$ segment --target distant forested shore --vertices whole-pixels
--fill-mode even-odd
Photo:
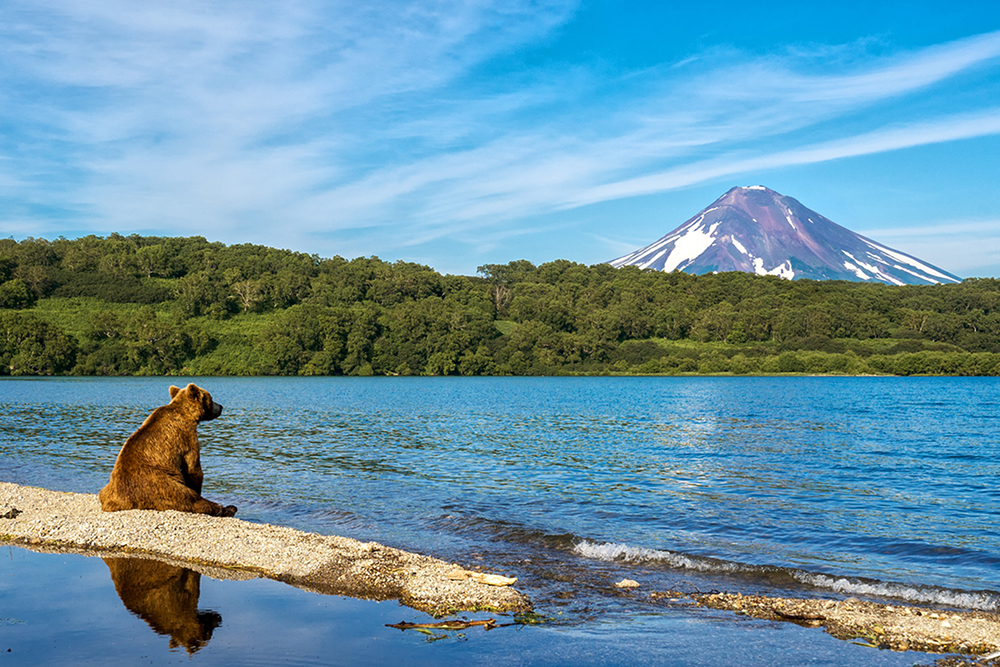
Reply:
[[[370,258],[329,258],[248,244],[228,246],[199,237],[170,238],[114,235],[105,238],[0,240],[0,375],[541,375],[602,374],[777,374],[1000,375],[1000,280],[971,278],[955,285],[903,286],[835,281],[791,281],[742,273],[694,275],[556,261],[536,266],[524,260],[480,267],[477,276],[442,275],[423,265]]]

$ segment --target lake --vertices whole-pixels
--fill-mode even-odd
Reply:
[[[270,582],[220,582],[202,577],[202,594],[236,601],[197,660],[235,659],[229,647],[253,642],[219,640],[228,626],[237,638],[278,607],[300,611],[277,615],[292,620],[321,606],[348,607],[393,661],[458,664],[482,658],[505,664],[913,664],[915,654],[890,654],[831,639],[818,630],[750,621],[720,612],[657,606],[647,592],[720,590],[800,596],[852,596],[996,611],[1000,606],[1000,431],[998,378],[715,377],[601,378],[196,378],[226,408],[219,419],[200,426],[206,498],[239,506],[238,518],[375,541],[517,576],[549,624],[479,633],[428,643],[383,626],[420,615],[398,606],[325,598]],[[159,378],[0,379],[0,480],[92,494],[104,485],[121,444],[153,408],[168,401],[167,386],[190,380]],[[84,569],[115,596],[108,570],[99,559],[11,552],[11,568],[33,576],[4,577],[9,593],[29,600],[32,583]],[[303,664],[369,664],[341,652],[326,661],[303,658]],[[626,594],[612,585],[624,577],[641,582],[638,591]],[[255,608],[257,621],[233,629],[230,620]],[[22,603],[24,618],[43,617],[45,606]],[[285,621],[295,636],[312,622]],[[151,660],[177,657],[164,646]],[[360,636],[342,624],[335,634]]]

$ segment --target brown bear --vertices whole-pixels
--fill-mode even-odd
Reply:
[[[127,440],[119,453],[108,483],[98,494],[104,512],[135,509],[174,510],[228,517],[234,516],[238,508],[232,506],[223,506],[200,497],[203,480],[197,434],[198,422],[214,419],[222,413],[222,406],[214,402],[210,393],[191,383],[184,389],[169,387],[171,402],[154,410]]]
[[[116,590],[126,608],[147,622],[152,629],[159,634],[171,636],[170,648],[185,647],[189,654],[195,653],[209,642],[215,629],[223,623],[221,615],[213,611],[199,611],[197,607],[200,593],[200,574],[188,569],[153,560],[122,558],[104,558],[105,562],[109,568]]]

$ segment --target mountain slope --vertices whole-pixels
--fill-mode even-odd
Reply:
[[[897,285],[916,284],[958,283],[961,279],[926,262],[878,243],[840,226],[791,198],[761,186],[733,188],[700,213],[652,244],[610,262],[615,267],[631,265],[665,271],[679,270],[696,274],[730,271],[741,271],[790,279],[839,280],[878,282]]]

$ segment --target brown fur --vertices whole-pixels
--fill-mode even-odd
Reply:
[[[99,498],[104,512],[134,509],[174,510],[228,517],[236,513],[236,507],[219,505],[201,497],[203,477],[197,433],[197,423],[213,419],[221,414],[222,406],[214,402],[208,392],[190,383],[185,389],[170,386],[171,402],[154,410],[125,443],[119,453],[108,484],[100,491]]]
[[[215,628],[221,624],[221,616],[213,611],[197,611],[200,592],[200,574],[191,570],[152,560],[121,558],[104,558],[117,591],[125,607],[148,623],[156,633],[171,636],[170,648],[183,646],[191,655],[208,643]]]

